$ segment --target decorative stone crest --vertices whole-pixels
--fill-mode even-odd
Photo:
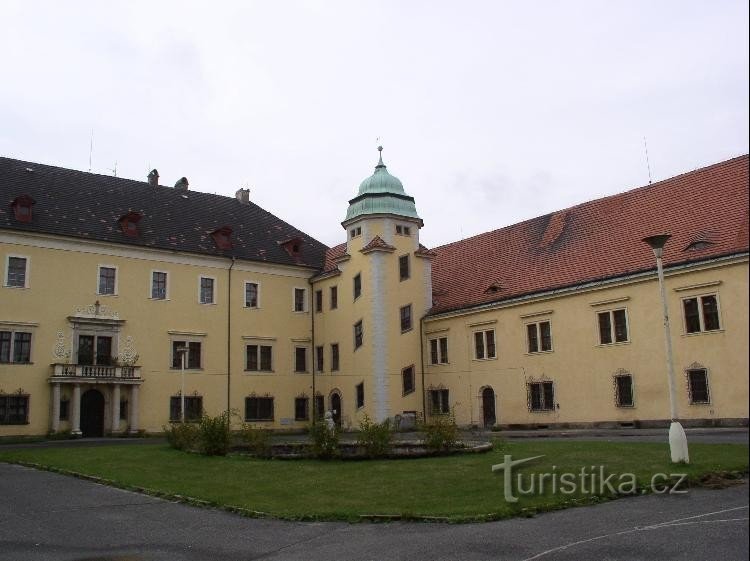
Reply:
[[[129,335],[125,340],[124,346],[121,352],[121,359],[124,364],[134,364],[137,362],[139,355],[135,350],[133,346],[133,337]]]
[[[80,316],[85,316],[103,318],[109,318],[117,320],[120,319],[118,312],[113,310],[110,307],[100,304],[98,300],[93,304],[76,307],[76,314]]]
[[[71,351],[66,347],[65,339],[65,335],[63,331],[59,330],[56,335],[56,342],[54,346],[53,354],[54,358],[60,360],[64,360],[69,359],[71,355]]]

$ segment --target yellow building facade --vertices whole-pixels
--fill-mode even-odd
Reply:
[[[0,437],[65,432],[86,436],[161,432],[171,422],[232,410],[234,427],[244,422],[275,429],[302,429],[328,409],[343,428],[355,428],[365,415],[376,420],[395,417],[406,428],[419,418],[452,413],[459,424],[489,427],[566,426],[643,426],[664,424],[669,416],[663,329],[653,256],[640,238],[667,230],[672,235],[666,255],[666,282],[678,385],[678,416],[687,424],[746,424],[748,416],[748,313],[747,156],[649,186],[428,251],[419,241],[422,222],[412,198],[381,161],[350,202],[343,223],[347,241],[330,249],[256,206],[242,189],[232,198],[190,191],[184,177],[173,187],[160,186],[155,169],[145,183],[0,158],[0,266]]]

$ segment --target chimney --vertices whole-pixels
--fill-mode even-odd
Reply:
[[[250,200],[249,199],[250,190],[241,188],[235,192],[235,196],[238,201],[242,204],[249,205]]]
[[[175,183],[174,188],[178,190],[182,190],[187,191],[188,189],[189,183],[186,177],[183,177]]]
[[[153,187],[157,187],[159,185],[158,180],[159,182],[159,175],[158,170],[154,169],[148,174],[147,178],[148,184]]]

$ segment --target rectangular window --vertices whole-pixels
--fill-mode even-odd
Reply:
[[[551,335],[551,327],[549,321],[527,324],[527,333],[528,353],[548,352],[552,350]]]
[[[408,236],[410,236],[410,227],[408,226],[403,226],[403,235]]]
[[[111,336],[93,335],[79,335],[78,339],[77,358],[77,363],[83,365],[111,365],[112,361],[112,353],[113,339]]]
[[[263,345],[246,345],[246,371],[272,371],[272,347]]]
[[[316,290],[315,293],[315,309],[317,313],[321,313],[323,310],[323,294],[322,290]]]
[[[410,366],[402,370],[402,394],[405,395],[415,392],[415,377],[414,366]]]
[[[31,362],[31,339],[32,335],[30,332],[10,331],[0,331],[0,363],[16,363],[27,364]]]
[[[553,382],[535,382],[527,384],[527,392],[528,406],[530,411],[550,411],[554,409],[554,387]]]
[[[300,288],[294,288],[294,312],[305,312],[305,303],[306,289]]]
[[[316,346],[316,368],[317,372],[324,372],[324,346]]]
[[[361,227],[355,227],[357,228],[352,228],[350,231],[350,235],[352,239],[361,235],[362,231]]]
[[[625,342],[629,341],[628,330],[628,325],[626,311],[624,308],[623,309],[608,311],[598,313],[598,319],[600,339],[600,344],[604,345],[609,344]]]
[[[474,333],[475,343],[475,359],[491,359],[496,358],[495,333],[494,330],[488,330],[484,331],[478,331]]]
[[[6,279],[5,286],[9,287],[24,288],[26,287],[27,275],[27,259],[23,257],[17,257],[9,256],[7,262]]]
[[[361,320],[354,324],[354,348],[356,349],[362,346],[363,342],[363,325]]]
[[[361,274],[357,274],[353,279],[353,290],[354,300],[355,300],[361,296],[361,291],[362,287],[361,280]]]
[[[193,341],[188,342],[182,341],[172,341],[172,368],[180,369],[182,364],[181,354],[178,349],[187,347],[187,351],[185,354],[185,369],[201,369],[201,343]]]
[[[309,420],[309,398],[305,397],[296,397],[295,400],[295,421],[305,421]]]
[[[98,294],[103,295],[116,295],[116,269],[113,267],[99,266],[98,290]]]
[[[245,421],[273,421],[274,417],[274,398],[270,397],[247,397],[245,400]]]
[[[332,286],[330,289],[330,309],[337,309],[338,305],[338,297],[337,286]]]
[[[128,418],[128,401],[127,399],[123,399],[121,400],[120,401],[120,420],[127,420]]]
[[[59,405],[60,410],[59,414],[59,418],[61,421],[65,421],[69,420],[70,410],[70,402],[68,398],[61,399]]]
[[[316,395],[313,402],[314,406],[314,413],[316,420],[323,419],[325,412],[324,397],[321,395]]]
[[[184,397],[185,407],[185,421],[190,422],[196,422],[200,420],[203,413],[201,396],[186,396]],[[181,421],[181,407],[182,401],[181,396],[170,396],[170,421]]]
[[[409,255],[404,255],[399,257],[399,278],[401,282],[410,278],[410,268]]]
[[[339,371],[339,347],[338,343],[332,343],[331,346],[331,371]]]
[[[154,299],[167,299],[167,280],[168,276],[166,272],[153,271],[152,275],[151,298]]]
[[[437,390],[429,390],[429,397],[430,415],[446,415],[450,413],[449,398],[449,389],[439,389]]]
[[[429,340],[430,346],[430,364],[434,365],[441,364],[448,364],[448,341],[447,337],[441,337]]]
[[[112,337],[106,336],[96,336],[96,360],[95,364],[100,365],[112,365]]]
[[[14,395],[0,395],[0,424],[8,425],[21,424],[28,424],[29,402],[29,395],[24,395],[16,394]]]
[[[214,293],[214,278],[202,277],[200,279],[200,304],[215,304]]]
[[[716,295],[705,295],[683,300],[683,305],[685,317],[685,328],[687,333],[697,333],[705,331],[715,331],[720,329],[718,302]]]
[[[401,225],[396,225],[395,228],[396,234],[401,235],[403,234],[403,230]]]
[[[408,331],[412,329],[412,305],[408,305],[400,308],[400,324],[402,333]]]
[[[307,348],[303,347],[295,347],[295,372],[307,372]]]
[[[634,403],[633,398],[633,389],[632,376],[628,374],[623,374],[614,376],[615,388],[615,401],[617,407],[633,407]]]
[[[710,404],[710,398],[707,374],[707,369],[700,369],[692,369],[687,371],[687,375],[689,398],[690,404]]]
[[[356,385],[356,405],[357,409],[364,407],[365,403],[364,382],[362,382]]]
[[[252,308],[258,308],[259,304],[259,287],[257,283],[245,282],[245,307]]]

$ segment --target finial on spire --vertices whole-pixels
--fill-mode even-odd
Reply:
[[[379,152],[379,160],[378,164],[375,168],[384,168],[386,167],[384,163],[382,158],[382,154],[383,146],[381,145],[377,148]]]

